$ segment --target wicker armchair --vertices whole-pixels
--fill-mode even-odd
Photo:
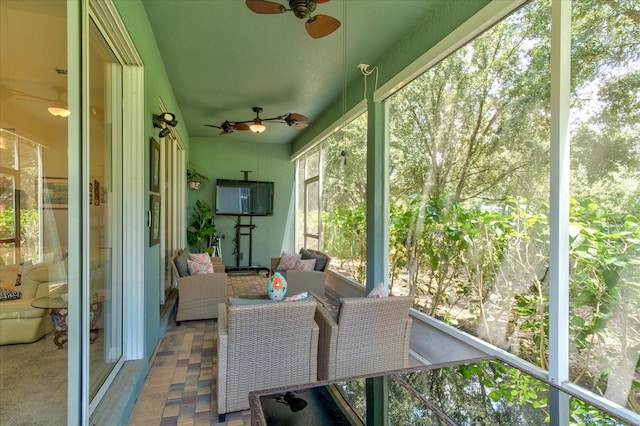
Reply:
[[[218,305],[227,301],[227,274],[223,272],[215,272],[212,274],[192,275],[180,276],[176,263],[176,259],[181,251],[178,249],[170,261],[173,272],[178,284],[178,303],[176,317],[177,326],[182,321],[217,318],[218,316]]]
[[[378,298],[343,298],[340,306],[338,322],[324,307],[317,307],[316,320],[320,328],[318,362],[318,379],[325,380],[365,375],[409,367],[409,345],[412,320],[408,314],[413,300],[408,295]]]
[[[312,383],[317,380],[318,325],[313,321],[317,303],[313,301],[297,301],[238,306],[220,305],[218,323],[218,341],[217,410],[220,423],[224,422],[226,413],[249,409],[249,392],[264,389]]]

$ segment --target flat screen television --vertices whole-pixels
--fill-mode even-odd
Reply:
[[[273,215],[274,183],[270,182],[239,180],[217,179],[216,192],[216,215],[228,215],[269,216]]]

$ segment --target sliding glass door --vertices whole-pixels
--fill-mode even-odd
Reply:
[[[0,424],[67,424],[67,402],[69,345],[67,341],[68,288],[69,210],[68,194],[69,170],[68,142],[70,117],[77,117],[79,112],[68,105],[67,59],[68,3],[63,0],[53,0],[44,2],[1,0],[0,5],[0,103],[0,292],[12,300],[0,300]]]
[[[87,278],[83,286],[84,315],[87,320],[89,337],[89,396],[93,398],[123,355],[122,266],[122,180],[122,66],[95,24],[91,21],[89,49],[89,141],[87,149],[88,175],[87,209],[88,213],[88,257],[85,262]]]

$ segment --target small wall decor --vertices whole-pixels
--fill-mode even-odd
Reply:
[[[201,174],[194,169],[196,168],[192,168],[187,170],[187,181],[190,189],[196,190],[200,189],[201,183],[208,180],[208,177]]]
[[[160,158],[161,152],[159,143],[153,138],[151,138],[151,162],[150,191],[158,193],[160,189]]]
[[[93,187],[93,193],[94,191],[93,199],[95,207],[100,205],[100,184],[98,180],[94,180]]]
[[[42,183],[42,202],[43,208],[58,209],[68,209],[68,179],[61,177],[44,177]]]
[[[149,247],[154,246],[160,242],[160,217],[161,199],[159,195],[151,195],[151,202],[150,207],[151,213]]]

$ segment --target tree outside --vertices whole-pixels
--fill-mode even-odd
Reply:
[[[403,278],[419,309],[467,331],[544,368],[548,368],[548,240],[550,75],[549,66],[550,9],[547,1],[532,2],[425,73],[393,97],[391,119],[391,198],[392,202],[391,261],[392,280]],[[571,291],[571,380],[634,410],[640,411],[635,389],[640,341],[640,235],[638,194],[640,141],[638,76],[640,53],[637,13],[628,2],[574,1],[572,67],[571,180]]]
[[[390,283],[392,292],[413,294],[417,308],[544,368],[548,368],[549,227],[550,123],[550,2],[534,0],[423,74],[390,98]],[[640,211],[640,12],[633,0],[582,0],[573,2],[571,104],[570,294],[570,380],[640,413]],[[324,142],[326,157],[323,187],[323,246],[356,281],[363,282],[366,270],[364,236],[365,212],[366,118],[361,118]],[[338,153],[345,149],[349,168],[341,164]]]

